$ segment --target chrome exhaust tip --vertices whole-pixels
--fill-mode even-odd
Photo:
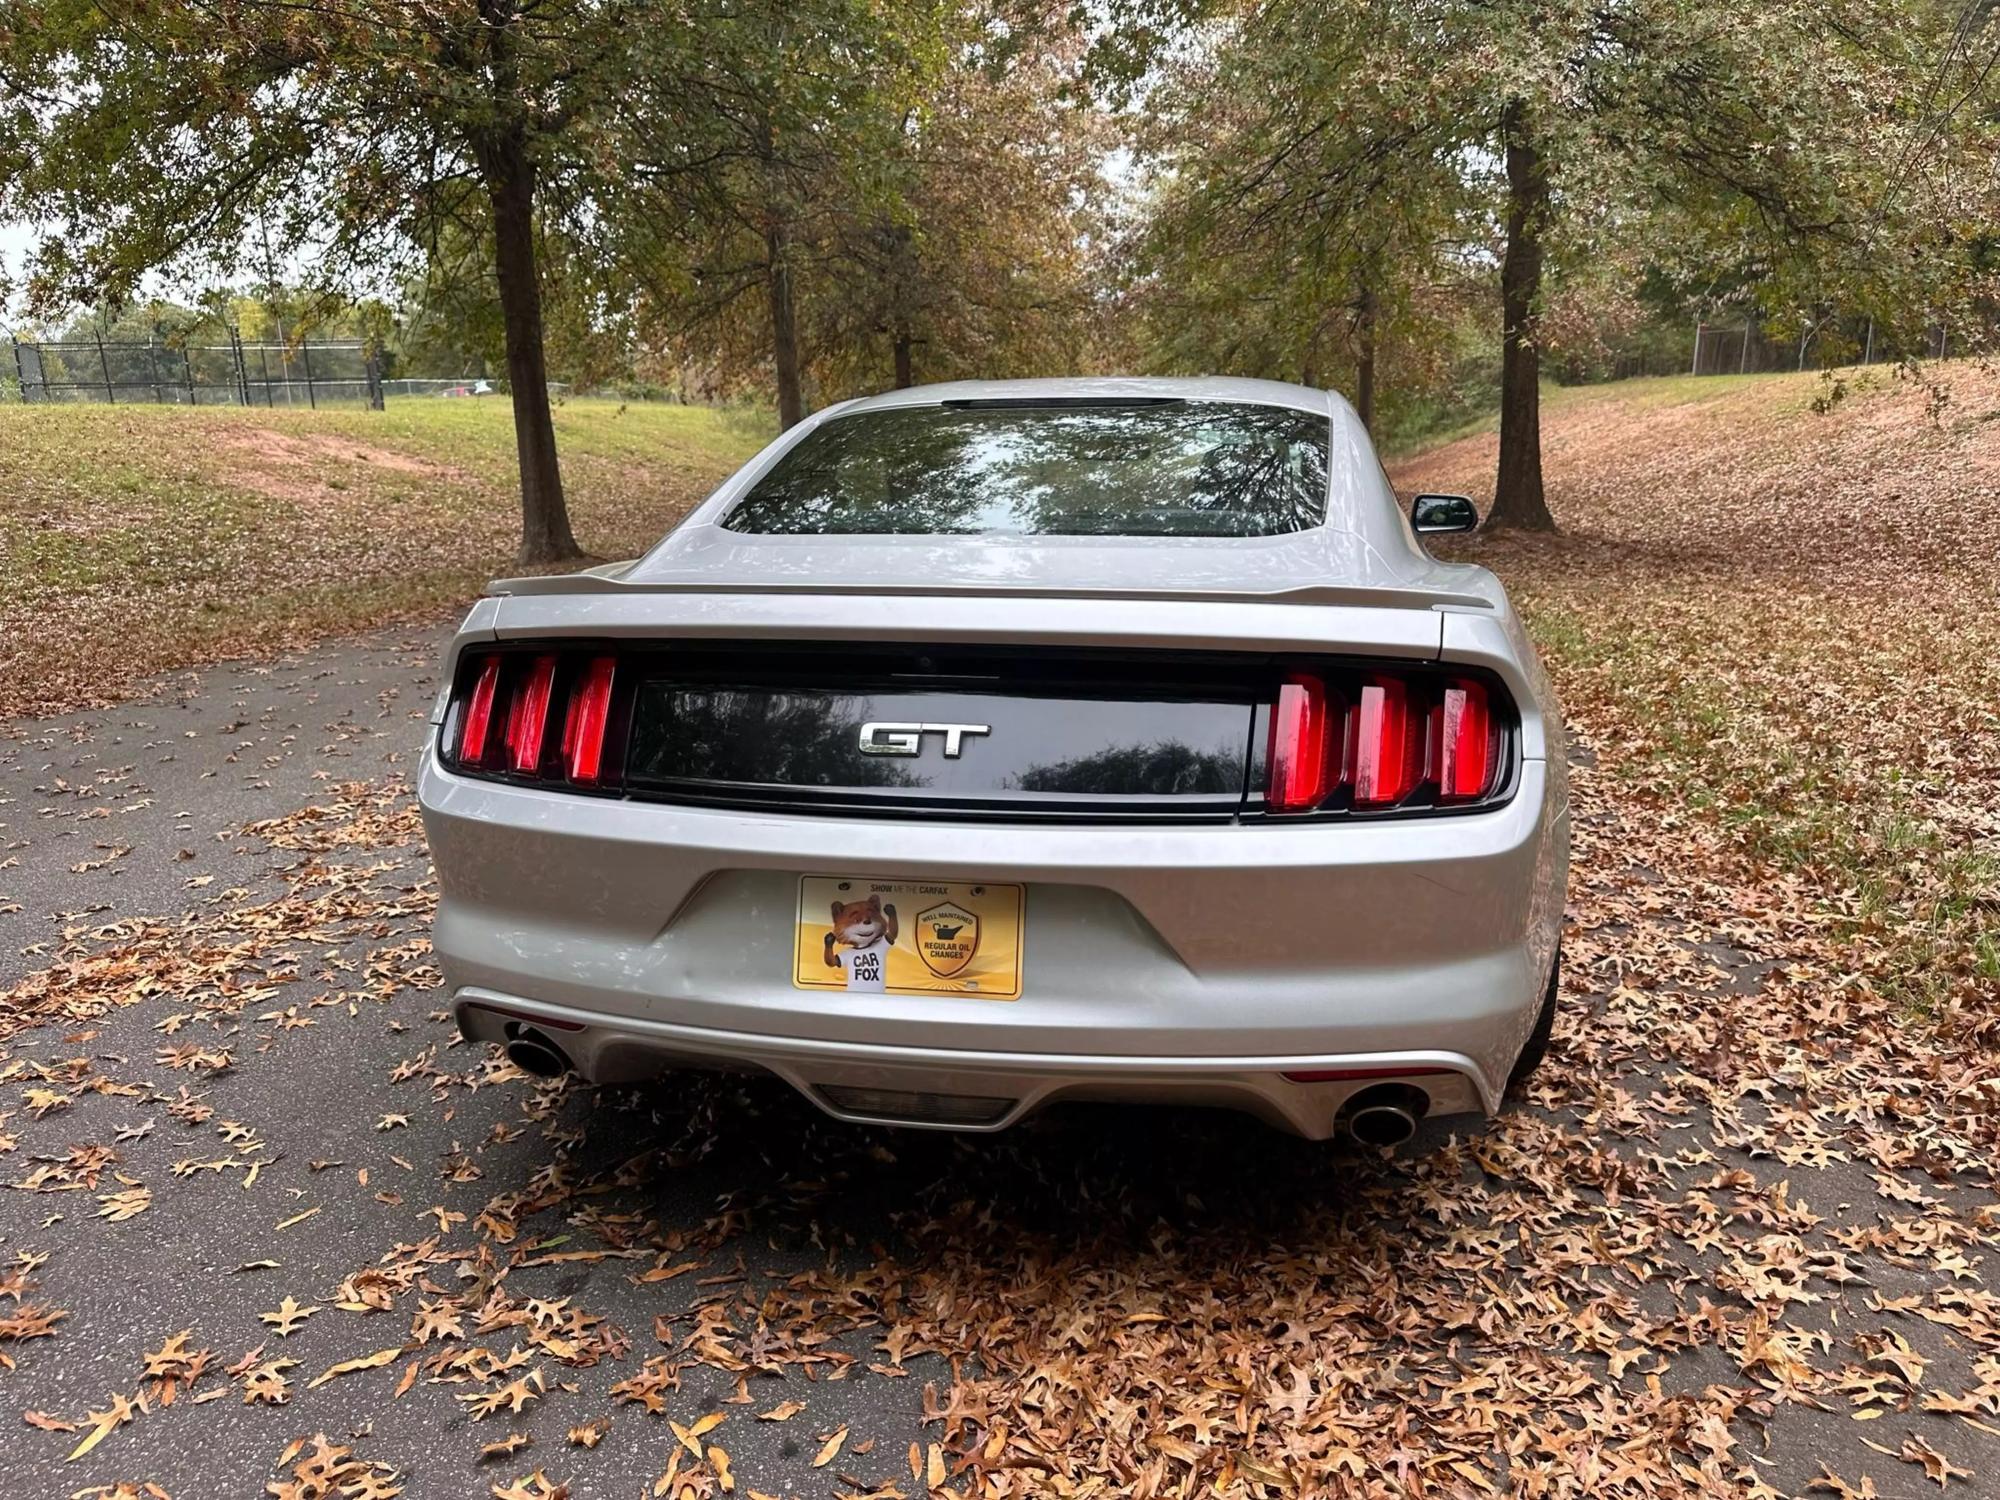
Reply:
[[[1402,1144],[1414,1135],[1418,1122],[1415,1116],[1401,1106],[1384,1104],[1369,1106],[1355,1111],[1348,1121],[1349,1134],[1358,1144],[1373,1148],[1386,1148]]]
[[[1379,1149],[1395,1147],[1411,1139],[1431,1102],[1424,1091],[1409,1084],[1377,1084],[1360,1092],[1349,1101],[1345,1116],[1346,1131],[1352,1140],[1365,1147]]]
[[[538,1034],[523,1031],[511,1038],[505,1045],[504,1050],[509,1062],[524,1072],[539,1078],[555,1078],[569,1071],[572,1065],[566,1055],[554,1044]]]

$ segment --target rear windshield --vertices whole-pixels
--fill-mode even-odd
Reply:
[[[756,533],[1083,535],[1245,537],[1299,531],[1322,522],[1328,489],[1329,420],[1325,415],[1258,405],[1170,401],[1126,404],[952,405],[893,408],[831,420],[790,449],[725,518],[727,529]]]

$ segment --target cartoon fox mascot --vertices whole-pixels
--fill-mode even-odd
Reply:
[[[871,894],[866,900],[847,903],[832,902],[832,929],[824,938],[824,961],[829,968],[845,968],[849,989],[881,989],[886,954],[898,939],[898,921],[895,905],[884,905],[879,894]],[[843,953],[836,950],[843,945],[848,951]]]

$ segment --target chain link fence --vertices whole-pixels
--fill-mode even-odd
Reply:
[[[1827,319],[1809,328],[1798,338],[1773,338],[1754,323],[1738,324],[1701,322],[1696,324],[1694,352],[1688,373],[1698,375],[1753,374],[1896,362],[1909,357],[1936,360],[1947,358],[1954,349],[1949,329],[1938,325],[1927,331],[1914,346],[1879,335],[1874,321]]]
[[[359,341],[246,343],[232,330],[223,343],[81,339],[46,341],[10,340],[0,346],[0,397],[29,404],[126,403],[308,407],[345,404],[382,409],[387,391],[375,349]]]
[[[1558,366],[1558,377],[1571,384],[1597,379],[1619,380],[1637,377],[1741,375],[1804,371],[1899,362],[1908,358],[1939,360],[1980,347],[1939,324],[1909,339],[1896,339],[1867,318],[1827,317],[1796,335],[1773,334],[1751,317],[1740,315],[1701,320],[1677,334],[1653,333],[1642,347],[1619,348],[1599,365],[1565,373]]]

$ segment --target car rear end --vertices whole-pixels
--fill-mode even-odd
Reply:
[[[1535,1016],[1559,917],[1544,896],[1565,841],[1540,712],[1498,621],[1422,607],[937,596],[892,613],[868,596],[617,592],[515,596],[484,602],[461,635],[420,792],[442,887],[435,942],[465,1031],[489,1042],[529,1037],[596,1079],[632,1079],[691,1064],[765,1068],[844,1118],[997,1128],[1056,1098],[1230,1104],[1312,1137],[1332,1135],[1359,1095],[1405,1098],[1417,1113],[1491,1112]],[[993,943],[1012,915],[1011,951],[976,989],[941,981],[926,993],[850,992],[823,963],[826,883],[900,894],[903,921],[974,906]],[[864,725],[982,726],[946,758],[943,732],[923,731],[918,756],[885,758],[863,750]]]
[[[475,609],[457,639],[419,790],[441,885],[435,943],[462,1027],[535,1068],[630,1080],[689,1065],[767,1069],[842,1118],[995,1130],[1056,1099],[1231,1105],[1315,1138],[1354,1122],[1493,1110],[1540,1011],[1559,926],[1567,825],[1555,726],[1531,651],[1489,574],[1435,564],[1409,534],[1353,415],[1323,394],[1250,383],[1082,382],[903,392],[818,418],[776,442],[645,559],[580,577],[504,583]]]

